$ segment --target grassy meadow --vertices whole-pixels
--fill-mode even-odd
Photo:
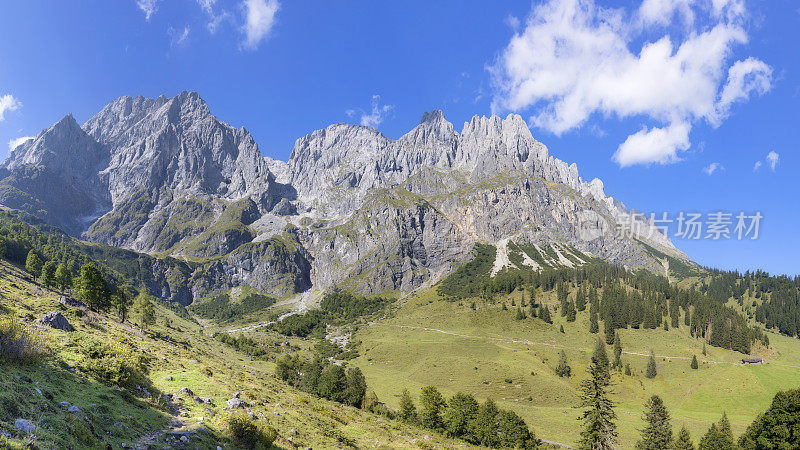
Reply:
[[[352,338],[360,342],[360,357],[351,362],[361,369],[381,400],[397,408],[400,393],[407,387],[414,397],[424,385],[434,385],[448,396],[460,391],[470,393],[479,399],[492,398],[501,406],[516,411],[533,427],[538,437],[571,445],[579,439],[579,382],[584,379],[591,351],[598,336],[590,334],[588,310],[579,313],[575,322],[569,323],[557,312],[552,314],[554,325],[532,318],[516,320],[516,308],[527,295],[519,291],[488,305],[477,300],[476,309],[472,310],[470,301],[452,302],[441,299],[434,288],[407,299],[387,317],[359,329]],[[800,344],[797,340],[770,333],[770,349],[756,346],[752,355],[764,357],[770,364],[743,366],[740,360],[747,355],[708,346],[703,356],[703,343],[690,337],[681,317],[681,328],[668,330],[619,330],[623,348],[622,362],[631,366],[632,376],[614,372],[613,398],[617,403],[618,427],[623,448],[633,447],[644,424],[642,418],[644,400],[654,394],[661,395],[670,411],[676,433],[682,426],[687,426],[696,444],[704,432],[726,412],[737,436],[768,406],[777,391],[800,386]],[[573,376],[561,379],[553,372],[562,348],[566,352]],[[651,349],[656,354],[658,376],[648,380],[644,374]],[[557,303],[554,292],[539,298],[553,309]],[[693,355],[699,359],[699,370],[692,370],[689,365]],[[612,349],[609,345],[608,352],[613,361]],[[565,334],[558,331],[563,324]]]

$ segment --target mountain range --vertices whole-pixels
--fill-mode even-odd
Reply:
[[[475,116],[458,132],[439,110],[425,112],[418,126],[398,139],[390,139],[371,127],[337,123],[298,139],[287,162],[263,156],[249,131],[220,121],[196,92],[183,92],[172,98],[118,97],[81,126],[70,114],[12,150],[0,169],[0,204],[25,211],[79,239],[132,250],[179,262],[181,266],[153,263],[147,268],[155,278],[180,279],[157,289],[159,297],[189,305],[245,284],[274,297],[291,299],[337,287],[369,294],[402,294],[437,281],[470,258],[476,242],[496,246],[493,274],[514,266],[546,267],[579,266],[593,259],[669,275],[671,264],[693,264],[654,224],[605,194],[602,180],[582,181],[577,166],[552,157],[546,146],[535,139],[521,116]],[[616,233],[621,224],[636,223],[634,234]]]

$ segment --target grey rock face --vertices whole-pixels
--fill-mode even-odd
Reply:
[[[36,429],[36,425],[30,421],[25,419],[17,418],[15,422],[14,426],[17,431],[24,433],[33,433]]]
[[[65,317],[59,312],[55,311],[52,311],[47,313],[39,319],[37,321],[38,323],[49,326],[49,327],[65,331],[74,331],[74,329]]]
[[[566,245],[614,263],[663,273],[662,261],[647,251],[639,240],[669,255],[688,261],[648,220],[635,219],[643,232],[635,239],[614,235],[615,225],[632,217],[621,202],[605,194],[602,180],[582,181],[576,165],[557,160],[536,140],[520,115],[474,117],[458,132],[439,110],[424,113],[419,125],[396,141],[372,128],[338,123],[298,139],[287,163],[262,156],[250,134],[218,120],[198,94],[184,92],[172,98],[120,97],[80,127],[70,115],[14,151],[0,168],[0,203],[36,214],[78,237],[138,251],[200,260],[197,264],[168,264],[158,259],[140,260],[140,272],[152,273],[148,288],[159,297],[187,304],[245,284],[279,298],[313,288],[348,287],[367,293],[408,291],[441,278],[466,259],[475,243],[519,242],[540,245]],[[589,241],[580,233],[586,211],[609,227]],[[72,199],[54,198],[51,190]]]

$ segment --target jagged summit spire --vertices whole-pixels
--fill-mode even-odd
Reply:
[[[446,121],[442,110],[438,109],[434,109],[429,111],[424,112],[421,119],[420,124],[431,122],[435,122]]]

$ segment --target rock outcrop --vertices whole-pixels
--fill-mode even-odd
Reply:
[[[75,330],[74,329],[65,317],[59,312],[55,311],[52,311],[47,313],[37,320],[38,323],[48,326],[52,328],[70,332]]]
[[[474,117],[458,132],[439,110],[424,113],[419,125],[395,141],[373,128],[338,123],[298,139],[287,163],[262,156],[249,132],[217,120],[197,93],[184,92],[172,98],[120,97],[80,127],[70,115],[14,150],[0,168],[0,204],[27,211],[83,239],[151,254],[193,260],[194,264],[165,264],[154,258],[146,262],[150,290],[161,297],[186,304],[209,297],[245,284],[279,298],[315,288],[348,287],[367,293],[404,292],[438,280],[467,258],[475,243],[527,243],[540,246],[563,245],[616,264],[663,273],[662,261],[649,249],[688,261],[653,224],[632,215],[621,202],[605,194],[602,180],[582,181],[577,166],[555,158],[536,140],[520,115]],[[640,231],[634,238],[615,234],[616,224],[633,220]],[[598,228],[587,236],[586,226]]]

